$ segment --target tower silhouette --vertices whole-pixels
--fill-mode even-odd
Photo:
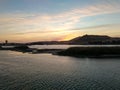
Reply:
[[[8,44],[8,40],[5,40],[5,44]]]

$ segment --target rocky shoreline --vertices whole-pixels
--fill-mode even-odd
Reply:
[[[44,53],[48,53],[57,54],[55,53],[65,50],[63,49],[40,49],[34,48],[30,48],[26,45],[17,45],[19,46],[10,47],[6,47],[8,46],[4,47],[0,46],[0,50],[7,50],[16,51],[24,53],[38,54]]]

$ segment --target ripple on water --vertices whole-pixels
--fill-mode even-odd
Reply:
[[[4,52],[0,52],[0,56],[1,54],[2,56],[0,59],[0,90],[120,90],[120,60],[114,59],[110,59],[104,60],[98,59],[100,60],[94,59],[89,59],[81,58],[83,59],[77,58],[67,57],[55,56],[47,54],[35,55],[27,54]],[[6,57],[7,54],[7,59]],[[16,55],[18,56],[13,56]]]

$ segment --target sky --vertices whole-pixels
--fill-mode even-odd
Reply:
[[[3,41],[8,40],[10,42],[23,42],[44,41],[56,41],[69,40],[75,37],[81,36],[86,34],[93,35],[108,35],[112,37],[120,37],[120,0],[0,0],[0,42],[5,42]]]

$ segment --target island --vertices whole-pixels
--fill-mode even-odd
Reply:
[[[67,56],[82,57],[95,58],[120,58],[120,47],[72,47],[70,48],[69,48],[65,50],[61,51],[56,54],[60,55]]]

